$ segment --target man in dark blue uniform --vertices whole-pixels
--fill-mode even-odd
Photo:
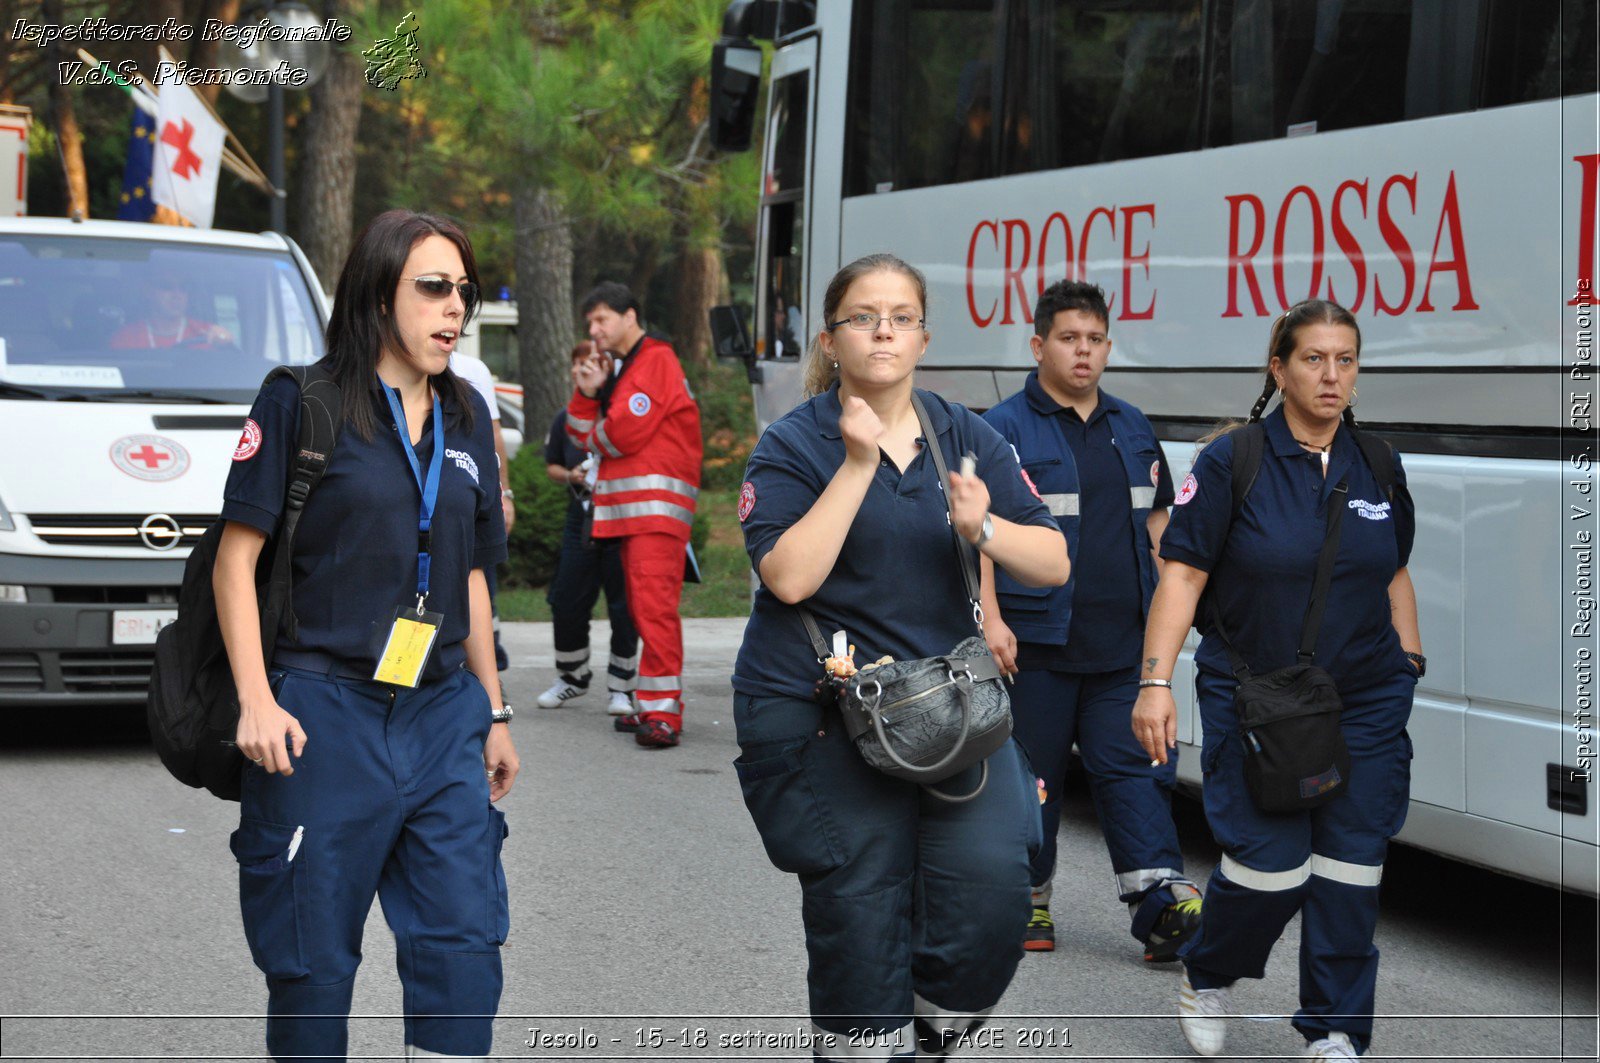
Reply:
[[[1130,731],[1144,623],[1158,575],[1155,553],[1174,494],[1168,467],[1149,422],[1140,410],[1098,389],[1111,350],[1105,294],[1096,285],[1064,280],[1047,289],[1037,302],[1032,350],[1038,366],[1019,392],[984,415],[1012,444],[1025,471],[1067,536],[1073,576],[1062,588],[1026,588],[984,560],[985,635],[1002,667],[1016,673],[1012,699],[1016,731],[1042,781],[1044,844],[1033,864],[1033,912],[1023,947],[1034,952],[1054,949],[1054,925],[1049,911],[1062,791],[1073,743],[1079,748],[1110,855],[1120,898],[1131,907],[1133,936],[1144,943],[1147,962],[1170,962],[1199,921],[1200,893],[1182,871],[1182,857],[1169,806],[1176,762],[1154,767]]]
[[[557,681],[536,699],[540,708],[552,709],[587,692],[592,678],[589,629],[592,611],[603,585],[611,628],[610,657],[607,668],[608,714],[619,717],[632,713],[639,654],[639,640],[626,602],[626,581],[619,544],[613,540],[596,540],[590,537],[591,484],[588,476],[595,460],[575,444],[566,430],[567,416],[565,408],[557,413],[546,439],[544,451],[548,479],[567,486],[572,496],[569,501],[556,574],[546,595],[552,612],[555,663],[559,673]],[[574,347],[570,355],[573,367],[592,352],[592,344],[585,342]]]

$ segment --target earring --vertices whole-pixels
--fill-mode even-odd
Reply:
[[[1357,404],[1357,389],[1353,386],[1351,392],[1348,402],[1349,408],[1354,408]]]
[[[836,371],[839,369],[839,364],[837,361],[833,361],[831,364],[833,370]]]

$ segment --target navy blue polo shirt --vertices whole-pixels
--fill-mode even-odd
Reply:
[[[901,471],[884,455],[829,576],[807,603],[827,639],[843,628],[859,666],[887,654],[902,661],[944,653],[977,631],[963,581],[943,489],[925,448]],[[751,454],[739,508],[748,553],[755,571],[785,531],[807,514],[847,457],[839,428],[840,404],[837,387],[804,403],[768,428]],[[809,698],[822,672],[797,609],[782,602],[763,585],[758,589],[732,680],[736,692]],[[1011,446],[989,425],[965,408],[919,390],[948,465],[958,471],[961,454],[972,452],[991,496],[991,512],[1015,523],[1056,527],[1047,509],[1026,484]]]
[[[570,469],[582,464],[588,453],[576,445],[566,431],[567,415],[563,408],[556,414],[546,439],[544,451],[545,462]]]
[[[300,623],[297,640],[280,633],[280,649],[322,652],[344,661],[352,670],[370,674],[390,630],[395,607],[416,604],[417,530],[420,493],[377,377],[364,393],[345,395],[345,402],[369,402],[379,429],[366,441],[348,423],[343,427],[328,470],[307,503],[296,533],[293,551],[293,609]],[[467,582],[471,568],[489,568],[507,556],[491,418],[480,396],[469,390],[475,421],[469,434],[450,398],[443,399],[445,457],[433,523],[429,608],[444,614],[444,623],[423,679],[438,679],[465,663],[464,641],[470,628]],[[258,395],[249,417],[259,428],[259,446],[238,448],[225,488],[221,518],[250,525],[271,536],[277,528],[297,442],[299,393],[292,379],[278,379]],[[437,438],[430,413],[416,448],[424,476]]]
[[[1327,607],[1316,648],[1316,663],[1328,671],[1341,688],[1353,690],[1387,679],[1407,665],[1392,623],[1387,589],[1397,571],[1408,563],[1414,535],[1414,511],[1398,454],[1395,458],[1395,498],[1387,499],[1343,424],[1334,438],[1326,479],[1322,474],[1319,455],[1305,451],[1293,439],[1280,408],[1265,418],[1266,439],[1259,472],[1235,519],[1232,515],[1231,470],[1234,436],[1224,435],[1204,449],[1180,489],[1160,549],[1161,556],[1210,573],[1206,597],[1215,600],[1234,644],[1255,675],[1295,663],[1319,553],[1324,541],[1328,503],[1338,482],[1347,481],[1349,489]],[[1204,670],[1227,677],[1232,671],[1203,599],[1195,623],[1204,638],[1195,659]]]
[[[1072,560],[1074,579],[1071,628],[1064,646],[1019,641],[1018,667],[1083,673],[1111,671],[1136,665],[1141,650],[1145,617],[1136,542],[1131,530],[1132,502],[1130,487],[1155,487],[1153,509],[1171,506],[1174,496],[1171,474],[1158,442],[1152,457],[1149,480],[1132,484],[1114,438],[1108,410],[1120,401],[1102,392],[1086,423],[1075,408],[1061,406],[1039,386],[1032,407],[1060,419],[1060,428],[1075,462],[1079,480],[1079,545]]]

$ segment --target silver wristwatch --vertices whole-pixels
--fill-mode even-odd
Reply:
[[[992,539],[995,533],[995,528],[991,514],[985,513],[975,545],[980,547]]]
[[[508,703],[503,703],[502,708],[498,711],[493,712],[491,716],[491,721],[495,724],[504,723],[509,724],[514,716],[512,706]]]

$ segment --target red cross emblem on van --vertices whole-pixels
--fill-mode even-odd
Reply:
[[[171,480],[183,475],[189,468],[190,458],[187,452],[180,444],[166,437],[142,434],[126,436],[113,443],[110,449],[110,457],[119,470],[137,479],[155,482]]]

